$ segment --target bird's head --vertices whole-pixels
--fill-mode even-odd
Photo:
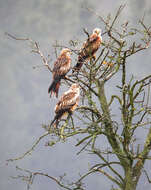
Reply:
[[[70,89],[74,91],[79,92],[80,86],[79,88],[79,84],[75,83],[73,83],[70,88]]]
[[[64,48],[63,50],[62,48],[61,54],[65,54],[70,56],[72,53],[70,49],[66,48]]]
[[[101,29],[99,28],[95,28],[93,31],[93,33],[96,33],[97,35],[101,35]]]

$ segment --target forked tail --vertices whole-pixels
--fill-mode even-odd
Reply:
[[[50,93],[50,98],[52,94],[53,94],[53,92],[58,99],[58,95],[60,84],[60,79],[56,80],[53,80],[52,84],[50,85],[48,89],[48,93]]]

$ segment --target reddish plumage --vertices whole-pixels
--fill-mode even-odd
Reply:
[[[57,59],[54,64],[54,67],[52,72],[53,76],[53,80],[51,84],[48,89],[48,93],[50,93],[50,98],[53,93],[54,93],[57,98],[58,96],[58,95],[60,84],[61,78],[62,80],[69,71],[70,69],[71,60],[70,56],[71,52],[69,49],[66,48],[62,50],[60,55]]]
[[[80,51],[78,56],[78,60],[76,65],[74,66],[73,71],[73,72],[76,71],[78,72],[81,68],[83,64],[84,63],[85,63],[91,59],[89,58],[94,58],[95,56],[96,51],[98,50],[101,44],[102,40],[101,34],[101,30],[99,28],[95,28],[93,31],[93,32],[87,40],[88,41],[84,42],[83,46]]]
[[[56,105],[55,107],[55,111],[56,115],[53,121],[52,121],[50,125],[52,125],[54,122],[54,127],[58,127],[57,126],[60,120],[65,113],[69,114],[73,114],[72,113],[77,107],[79,102],[79,98],[80,92],[79,85],[77,84],[72,84],[72,85],[69,90],[62,95],[59,101]]]
[[[48,93],[50,93],[50,97],[51,97],[53,93],[54,93],[57,98],[58,98],[58,94],[60,85],[60,82],[61,78],[58,80],[53,80],[53,81],[48,90]]]

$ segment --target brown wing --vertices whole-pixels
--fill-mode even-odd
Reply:
[[[93,56],[93,54],[97,51],[100,46],[101,42],[101,40],[100,36],[99,36],[95,33],[91,35],[88,39],[83,45],[83,47],[80,52],[79,55],[79,57],[85,59],[91,56]]]
[[[55,79],[59,77],[59,78],[65,75],[66,75],[70,68],[71,59],[69,57],[65,56],[59,56],[55,63],[54,62],[53,74],[53,78]]]
[[[75,71],[79,71],[81,68],[84,62],[85,64],[90,58],[94,56],[95,52],[97,51],[101,44],[101,37],[95,33],[91,35],[83,45],[83,46],[80,52],[79,52],[77,64],[75,65],[73,69],[73,74],[74,72]]]
[[[61,112],[72,111],[72,107],[79,102],[77,102],[79,98],[77,95],[78,94],[74,92],[70,92],[68,93],[63,95],[60,100],[57,104],[55,108],[55,113],[59,113],[61,110]]]

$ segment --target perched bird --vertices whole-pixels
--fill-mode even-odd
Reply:
[[[69,90],[62,95],[58,103],[56,104],[55,109],[55,114],[56,114],[53,121],[51,122],[50,127],[54,122],[54,127],[57,127],[58,124],[60,119],[61,119],[63,115],[68,114],[72,114],[73,112],[77,107],[79,102],[80,90],[79,85],[75,83],[73,84],[72,84]]]
[[[48,89],[48,93],[50,93],[50,98],[53,93],[54,93],[57,98],[58,96],[59,88],[61,79],[65,77],[65,76],[69,71],[70,70],[71,58],[70,59],[71,50],[67,48],[65,48],[61,51],[60,55],[54,63],[53,71],[52,72],[53,76],[53,80],[51,85],[50,85]]]
[[[84,63],[90,60],[90,58],[95,58],[95,54],[99,47],[100,47],[102,40],[101,33],[101,29],[97,28],[96,27],[93,31],[93,32],[89,37],[84,43],[82,48],[81,49],[79,53],[78,58],[77,64],[73,67],[73,72],[77,71],[78,72],[81,68],[83,64]]]

